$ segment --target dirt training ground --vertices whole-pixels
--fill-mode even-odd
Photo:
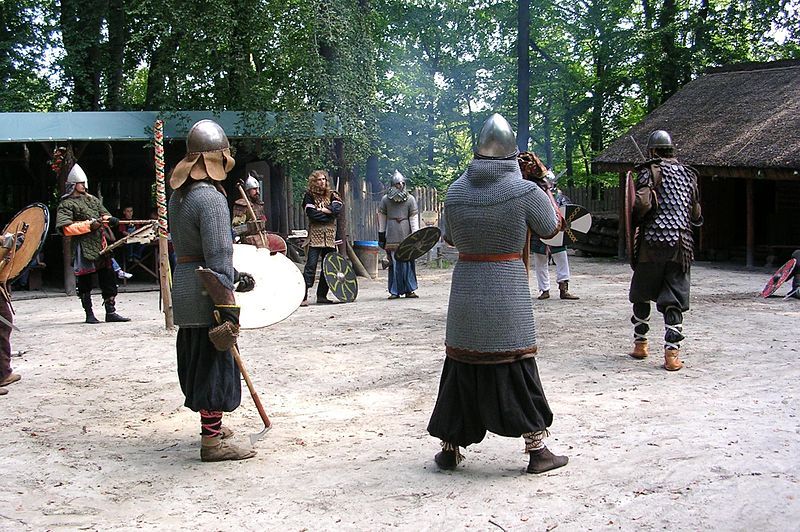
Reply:
[[[117,310],[135,320],[129,324],[86,325],[76,297],[15,301],[16,321],[23,332],[12,333],[13,348],[25,352],[11,361],[23,378],[1,399],[3,474],[0,478],[0,530],[85,529],[297,530],[456,529],[485,530],[626,530],[653,529],[790,530],[800,524],[800,444],[798,344],[800,301],[755,297],[771,271],[746,272],[694,265],[691,310],[685,318],[684,370],[673,374],[660,369],[661,316],[653,314],[651,337],[654,354],[642,362],[625,356],[631,344],[628,265],[613,261],[573,258],[571,290],[581,301],[535,301],[541,377],[555,416],[548,447],[570,456],[569,466],[546,475],[526,475],[522,441],[492,436],[465,451],[466,460],[456,472],[439,472],[431,460],[439,445],[425,430],[438,387],[451,270],[420,269],[420,299],[386,301],[384,271],[379,282],[362,281],[356,304],[302,308],[280,325],[242,333],[240,349],[275,426],[259,444],[257,458],[239,463],[204,464],[199,461],[198,415],[184,408],[175,370],[175,332],[165,331],[155,292],[120,294]],[[242,407],[224,419],[241,445],[262,426],[244,385]]]

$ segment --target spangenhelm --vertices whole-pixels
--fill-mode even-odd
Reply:
[[[395,186],[397,184],[402,184],[404,188],[405,186],[406,180],[402,173],[401,173],[397,170],[395,170],[391,178],[391,186]]]
[[[515,134],[507,120],[499,114],[495,113],[486,120],[479,134],[477,147],[475,151],[476,154],[486,158],[497,159],[504,159],[518,155]]]
[[[187,154],[176,166],[170,178],[170,186],[174,189],[178,188],[190,177],[196,180],[203,180],[210,177],[213,181],[223,181],[234,167],[235,162],[230,152],[230,145],[227,137],[221,126],[212,120],[205,119],[194,124],[187,134]]]
[[[258,189],[261,187],[257,178],[258,174],[251,170],[248,175],[247,179],[245,180],[244,187],[245,190]]]
[[[71,184],[82,183],[88,187],[88,180],[86,175],[82,168],[76,163],[72,168],[68,174],[66,181],[66,183]]]
[[[670,135],[667,131],[661,130],[652,131],[648,137],[647,146],[648,150],[654,149],[665,148],[673,148],[672,140]]]

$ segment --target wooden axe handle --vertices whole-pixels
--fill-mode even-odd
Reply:
[[[232,345],[231,352],[239,369],[245,380],[254,403],[264,424],[265,428],[271,427],[271,421],[267,415],[258,395],[242,360],[237,345]]]

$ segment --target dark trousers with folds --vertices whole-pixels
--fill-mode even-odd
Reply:
[[[0,323],[0,381],[12,373],[11,363],[11,346],[10,342],[11,328],[4,323]],[[13,317],[9,302],[0,297],[0,316],[6,319],[9,323],[13,323]]]
[[[313,286],[316,274],[318,263],[323,260],[328,253],[335,251],[333,248],[323,247],[307,247],[307,258],[303,274],[307,290]],[[316,293],[318,297],[326,297],[329,291],[329,288],[324,276],[321,271],[319,281]]]

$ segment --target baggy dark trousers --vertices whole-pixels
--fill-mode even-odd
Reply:
[[[663,314],[670,307],[674,307],[683,312],[689,310],[690,281],[690,270],[684,272],[680,263],[671,262],[647,262],[637,264],[630,284],[629,297],[630,303],[648,303],[652,301],[656,302],[657,310]]]
[[[459,362],[447,357],[444,362],[437,401],[427,428],[429,434],[446,442],[463,447],[482,441],[487,431],[506,437],[519,437],[527,433],[544,431],[552,424],[553,416],[543,390],[535,357],[505,364],[470,364]]]
[[[230,412],[236,409],[241,401],[241,374],[231,353],[217,351],[208,336],[209,329],[204,327],[200,328],[179,327],[176,344],[177,350],[177,370],[181,388],[185,396],[185,406],[196,412],[202,410]]]

